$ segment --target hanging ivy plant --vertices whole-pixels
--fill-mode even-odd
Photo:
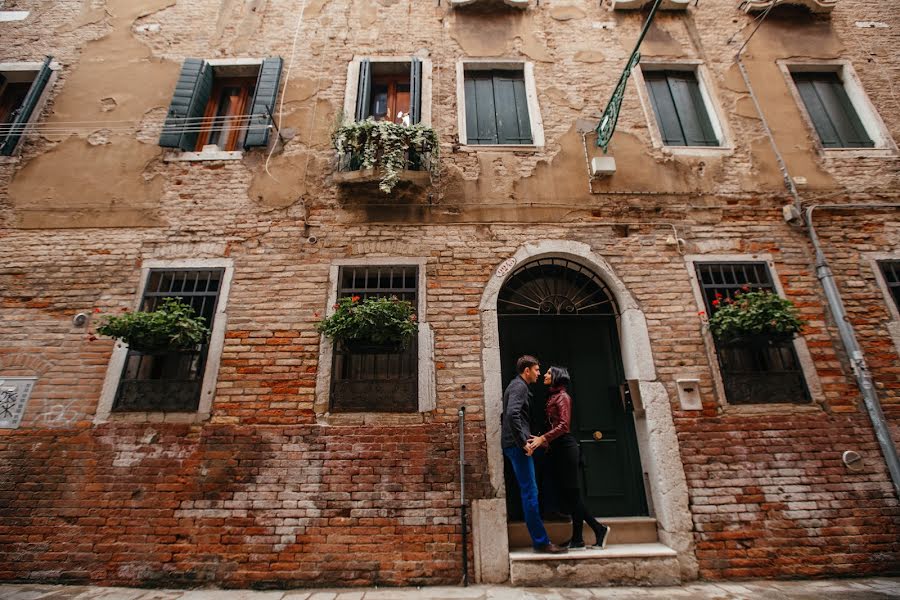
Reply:
[[[435,160],[439,148],[437,135],[431,127],[419,124],[409,126],[388,121],[376,121],[371,118],[364,121],[347,124],[337,128],[332,135],[333,146],[340,156],[348,155],[359,157],[361,169],[377,168],[383,173],[378,188],[385,193],[390,193],[399,181],[399,174],[406,166],[407,152],[412,151],[420,155],[430,154]],[[437,164],[434,159],[431,164]]]

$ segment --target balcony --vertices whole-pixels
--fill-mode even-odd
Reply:
[[[612,0],[612,8],[615,10],[637,10],[649,5],[652,5],[654,0]],[[664,0],[659,7],[663,10],[686,10],[688,6],[693,0]]]
[[[747,13],[759,12],[767,9],[773,4],[776,6],[785,5],[802,6],[807,8],[812,14],[830,14],[833,10],[837,3],[837,0],[745,0],[739,7]]]
[[[472,6],[485,7],[489,8],[494,7],[506,6],[521,9],[526,9],[531,1],[529,0],[450,0],[450,6],[454,8],[460,8]]]
[[[333,143],[337,154],[334,181],[341,186],[377,184],[380,191],[390,195],[396,186],[402,182],[420,187],[430,186],[432,174],[435,170],[438,145],[437,136],[432,128],[422,125],[410,126],[383,121],[370,120],[348,124],[338,129],[333,136]]]

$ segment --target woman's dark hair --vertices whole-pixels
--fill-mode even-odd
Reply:
[[[568,387],[571,381],[568,370],[564,367],[551,366],[549,370],[551,377],[551,386],[558,387]]]

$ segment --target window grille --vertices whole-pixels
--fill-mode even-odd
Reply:
[[[804,403],[811,400],[798,358],[792,341],[758,340],[745,340],[727,343],[715,340],[720,370],[727,400],[732,404],[785,403]],[[765,263],[697,263],[696,268],[707,312],[711,317],[717,308],[712,303],[720,293],[723,299],[732,298],[745,287],[753,291],[765,290],[776,293],[769,271]]]
[[[155,411],[174,412],[195,411],[198,407],[209,346],[208,341],[191,350],[143,352],[129,349],[113,407],[113,411]],[[223,274],[223,269],[180,269],[176,270],[151,270],[140,305],[141,311],[153,311],[166,298],[177,297],[194,308],[196,314],[205,318],[207,327],[212,330]]]
[[[418,347],[415,339],[405,348],[382,345],[339,342],[335,345],[332,372],[330,402],[332,412],[415,412],[418,408]],[[394,296],[417,306],[418,284],[418,266],[344,266],[339,269],[338,298],[357,296],[362,298]]]
[[[885,261],[879,263],[884,278],[894,300],[896,306],[900,311],[900,261]]]

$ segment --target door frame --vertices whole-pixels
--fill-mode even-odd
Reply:
[[[693,523],[689,507],[687,486],[668,393],[663,383],[657,379],[647,324],[643,311],[609,263],[584,243],[564,240],[543,240],[524,245],[498,265],[485,287],[479,309],[482,322],[482,364],[484,383],[484,410],[489,479],[494,498],[473,501],[473,538],[476,580],[485,583],[501,583],[509,579],[509,556],[503,458],[500,440],[500,417],[503,388],[500,353],[497,302],[499,292],[516,267],[539,258],[558,257],[575,261],[592,270],[605,282],[619,310],[617,322],[622,362],[626,379],[638,391],[645,411],[634,419],[643,470],[646,475],[645,490],[652,515],[657,519],[659,540],[677,552],[683,580],[696,579],[698,570],[693,539]]]

